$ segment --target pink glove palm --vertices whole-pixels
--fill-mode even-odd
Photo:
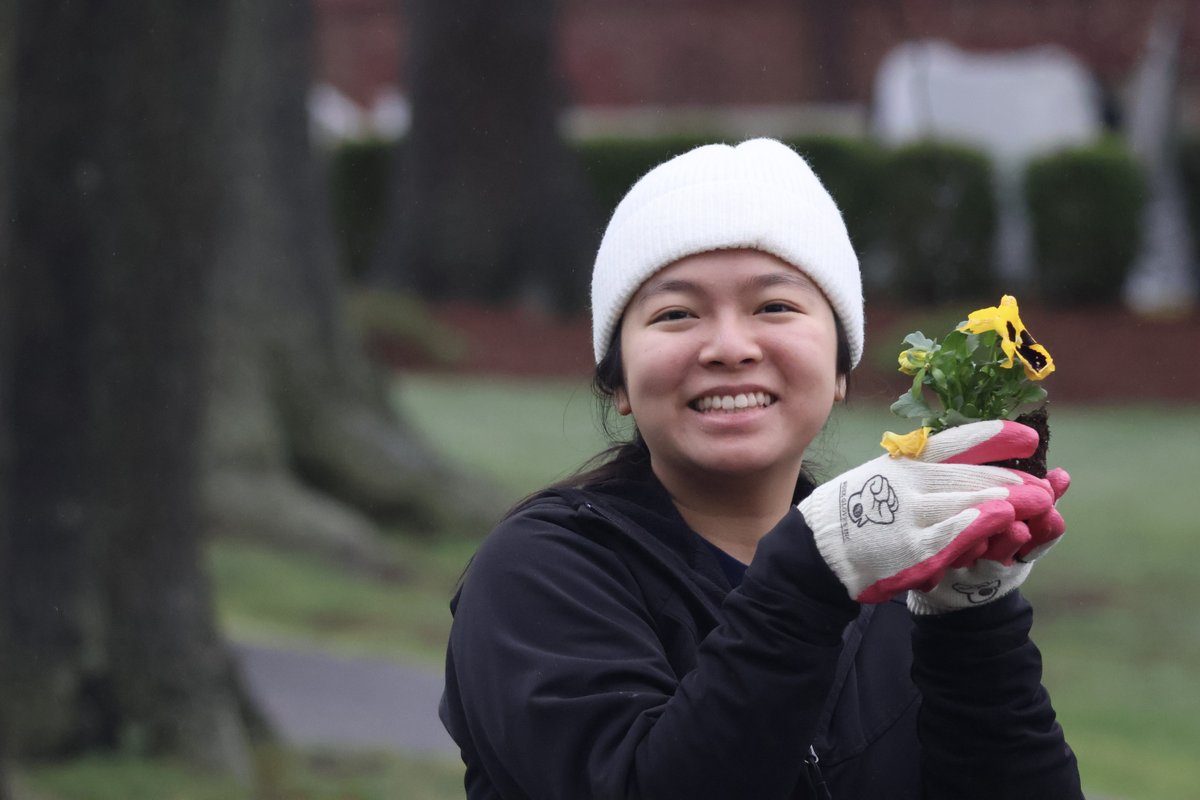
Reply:
[[[985,462],[1027,457],[1037,448],[1037,432],[1013,422],[989,421],[956,427],[931,437],[918,459],[882,456],[847,472],[813,491],[798,507],[813,533],[818,550],[852,597],[863,603],[880,603],[905,590],[934,588],[949,569],[966,566],[988,553],[1013,555],[1032,542],[1027,525],[1013,525],[1018,520],[1041,520],[1053,510],[1053,492],[1048,481],[1013,470],[984,466]]]
[[[1034,563],[1057,543],[1065,531],[1065,521],[1053,506],[1048,510],[1025,521],[1015,520],[1008,537],[996,537],[977,559],[965,558],[960,560],[955,569],[948,570],[937,585],[925,591],[914,589],[908,593],[908,607],[914,614],[938,614],[993,602],[1021,586],[1031,571]],[[1064,469],[1054,469],[1046,477],[1056,502],[1069,489],[1070,477]],[[1013,548],[1011,543],[1022,539],[1025,543]]]

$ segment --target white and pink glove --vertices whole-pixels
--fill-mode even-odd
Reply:
[[[1053,506],[1049,511],[1026,521],[1017,521],[1012,524],[1017,533],[1011,540],[1021,539],[1022,529],[1027,541],[1014,551],[1006,551],[1007,542],[994,548],[972,564],[949,569],[938,584],[931,591],[910,590],[906,601],[913,614],[940,614],[993,602],[1013,591],[1023,584],[1035,562],[1056,544],[1065,531],[1065,521]],[[1070,477],[1064,469],[1054,469],[1045,476],[1053,491],[1056,502],[1070,486]]]
[[[904,590],[935,590],[949,569],[967,567],[984,557],[1009,558],[1033,544],[1030,524],[1014,524],[1021,520],[1050,527],[1056,497],[1050,482],[1018,471],[981,464],[1031,456],[1038,444],[1038,435],[1032,428],[1009,421],[986,421],[955,427],[930,437],[919,458],[883,456],[856,467],[815,489],[798,507],[812,531],[820,554],[853,598],[862,603],[882,603]]]

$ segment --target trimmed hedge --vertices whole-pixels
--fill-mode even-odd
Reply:
[[[596,204],[606,225],[613,211],[630,186],[657,164],[698,146],[721,140],[703,136],[674,136],[648,139],[596,139],[578,142],[574,146],[582,168],[591,184]]]
[[[884,234],[879,213],[880,190],[886,154],[882,147],[871,139],[828,136],[812,136],[789,139],[784,141],[803,155],[834,199],[841,211],[854,246],[861,257],[864,252],[881,240]]]
[[[1188,217],[1192,234],[1195,256],[1200,266],[1200,137],[1194,137],[1185,140],[1180,147],[1180,158],[1182,178],[1188,209]]]
[[[353,278],[361,278],[367,269],[386,212],[388,183],[392,175],[391,164],[396,145],[381,139],[342,143],[331,153],[328,171],[334,231],[339,246],[344,271]]]
[[[993,255],[996,212],[991,163],[980,151],[963,146],[923,141],[891,151],[882,166],[881,210],[886,237],[896,261],[891,283],[895,296],[907,303],[930,305],[991,298],[994,284]]]
[[[891,265],[878,286],[891,299],[923,305],[994,299],[993,240],[996,213],[990,162],[981,152],[966,147],[926,142],[888,151],[868,139],[826,136],[788,138],[785,142],[805,156],[839,205],[860,258],[876,248],[889,256]],[[1030,212],[1036,257],[1035,284],[1044,301],[1059,303],[1111,302],[1117,300],[1124,277],[1137,252],[1144,188],[1137,167],[1118,142],[1106,141],[1098,145],[1065,151],[1032,162],[1026,173],[1024,189]],[[363,273],[382,223],[394,144],[380,142],[342,144],[331,156],[330,177],[335,225],[347,271],[356,278]],[[659,162],[719,137],[698,135],[628,140],[589,140],[575,145],[601,214],[606,219],[629,186]],[[1200,255],[1200,137],[1183,142],[1180,156],[1192,227]]]
[[[1138,251],[1145,186],[1139,167],[1123,145],[1113,139],[1094,145],[1067,149],[1030,162],[1025,175],[1025,194],[1030,213],[1036,264],[1035,281],[1041,300],[1058,305],[1110,304],[1119,300],[1126,277]]]

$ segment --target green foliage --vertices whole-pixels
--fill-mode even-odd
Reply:
[[[656,165],[700,145],[714,142],[720,139],[701,135],[649,137],[647,138],[598,138],[576,143],[574,147],[583,170],[592,188],[597,205],[606,221],[622,197],[637,180]]]
[[[896,261],[892,286],[898,298],[910,303],[933,304],[950,301],[977,300],[993,294],[992,255],[996,213],[990,160],[979,151],[962,146],[922,141],[892,151],[885,161],[881,181],[883,224]]]
[[[1196,258],[1200,262],[1200,136],[1194,135],[1183,142],[1180,147],[1180,162],[1182,178]]]
[[[449,800],[463,797],[463,765],[448,759],[418,758],[393,754],[331,751],[299,751],[263,746],[256,754],[257,782],[251,790],[168,761],[139,759],[118,755],[98,755],[52,764],[41,764],[25,769],[15,794],[15,800],[184,800],[380,800],[402,796],[408,800]]]
[[[870,139],[823,135],[787,139],[786,143],[803,155],[833,197],[841,211],[856,251],[861,254],[869,247],[881,240],[883,233],[879,211],[879,195],[882,184],[882,168],[886,158],[884,149]]]
[[[386,214],[388,182],[392,176],[391,163],[397,151],[394,143],[374,139],[341,143],[331,154],[328,169],[334,230],[341,252],[343,268],[352,277],[361,279],[368,265]]]
[[[1137,253],[1140,239],[1141,214],[1145,199],[1144,181],[1132,157],[1117,140],[1106,140],[1095,145],[1068,149],[1037,159],[1028,166],[1025,178],[1025,192],[1031,219],[1036,265],[1035,281],[1043,301],[1061,305],[1102,304],[1117,302],[1129,269]]]
[[[861,248],[878,239],[881,233],[874,213],[879,182],[879,168],[883,161],[883,150],[869,139],[815,135],[785,139],[785,143],[800,152],[808,161],[838,204],[856,247]],[[722,141],[722,136],[690,135],[633,139],[594,139],[576,143],[575,148],[590,182],[599,207],[607,217],[633,183],[656,165],[700,145]]]
[[[992,257],[995,208],[990,161],[980,152],[963,146],[923,142],[888,151],[864,137],[804,136],[784,140],[805,156],[839,205],[859,256],[880,244],[893,255],[895,267],[890,276],[866,276],[872,290],[889,292],[894,299],[927,306],[985,298],[994,293]],[[1030,210],[1038,268],[1037,284],[1043,300],[1056,303],[1106,302],[1115,298],[1138,247],[1144,187],[1133,161],[1117,142],[1107,141],[1097,145],[1069,150],[1032,162],[1026,175],[1025,194]],[[334,222],[346,273],[359,278],[366,267],[384,221],[395,144],[379,141],[340,144],[330,159],[330,177]],[[629,187],[654,166],[693,147],[721,139],[707,134],[634,139],[593,139],[573,144],[602,216],[609,215]],[[1181,147],[1181,163],[1194,231],[1200,232],[1200,139],[1191,139]]]
[[[476,539],[446,538],[420,545],[400,537],[388,537],[397,562],[404,565],[400,575],[385,577],[348,572],[305,553],[286,553],[261,545],[222,538],[209,545],[209,569],[215,589],[218,617],[223,630],[238,639],[316,645],[323,649],[358,655],[372,655],[423,661],[433,666],[443,658],[450,620],[448,605],[455,584],[475,546]]]
[[[413,294],[377,289],[352,289],[345,297],[346,314],[351,327],[361,339],[369,343],[377,336],[389,343],[413,351],[434,364],[448,365],[460,361],[466,350],[466,344],[461,334],[432,315],[424,302]]]
[[[949,427],[982,420],[1013,419],[1021,406],[1044,402],[1048,393],[1038,382],[1055,370],[1050,354],[1025,331],[1015,298],[1005,296],[999,305],[973,311],[966,321],[952,330],[939,341],[928,338],[920,331],[908,334],[902,341],[908,346],[898,357],[900,371],[913,377],[911,390],[903,394],[891,407],[892,412],[906,419],[920,419],[920,427],[928,427],[935,433]],[[941,408],[930,407],[927,393],[937,397]]]

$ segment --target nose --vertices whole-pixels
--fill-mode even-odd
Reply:
[[[740,315],[723,315],[710,320],[708,334],[700,350],[699,357],[703,364],[715,366],[731,366],[756,362],[762,358],[762,350],[753,330],[753,321]]]

